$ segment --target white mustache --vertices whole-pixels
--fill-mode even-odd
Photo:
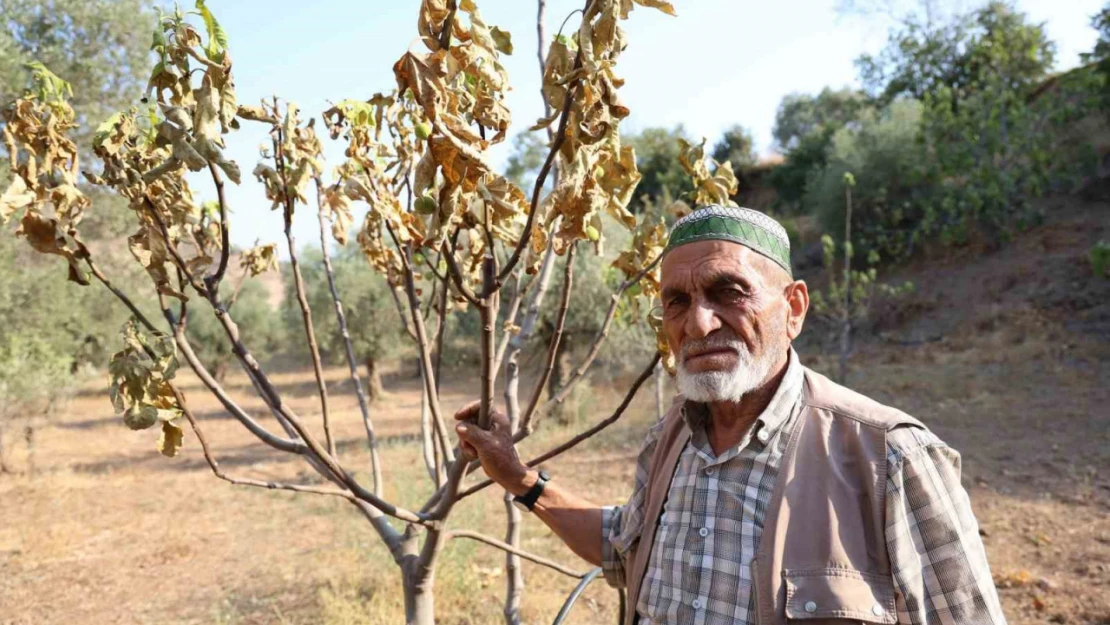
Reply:
[[[746,345],[734,335],[730,335],[726,333],[716,333],[708,336],[702,339],[692,339],[683,343],[680,353],[683,362],[689,357],[692,352],[700,352],[710,350],[723,349],[730,349],[736,351],[740,356],[747,355],[749,351]]]

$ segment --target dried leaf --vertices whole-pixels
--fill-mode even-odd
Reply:
[[[261,245],[257,245],[243,253],[239,260],[240,267],[246,269],[253,278],[265,272],[277,269],[277,245],[272,243]]]
[[[490,30],[490,34],[498,51],[504,54],[511,55],[513,52],[513,46],[510,32],[502,30],[496,26],[493,26]]]
[[[183,431],[177,424],[171,421],[163,421],[161,435],[158,444],[158,449],[164,456],[172,458],[176,456],[183,443]]]

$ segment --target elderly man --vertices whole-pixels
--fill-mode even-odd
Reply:
[[[661,264],[663,328],[676,359],[679,396],[666,416],[650,430],[637,461],[633,494],[623,507],[601,507],[520,463],[504,415],[495,414],[489,431],[473,426],[474,405],[460,411],[458,431],[464,451],[477,456],[487,474],[550,527],[577,555],[603,568],[609,583],[629,588],[629,623],[698,625],[808,623],[1001,624],[1005,622],[966,492],[960,485],[960,456],[917,420],[838,385],[803,366],[790,344],[802,329],[809,302],[807,285],[791,276],[788,239],[780,224],[755,210],[707,206],[675,223]]]

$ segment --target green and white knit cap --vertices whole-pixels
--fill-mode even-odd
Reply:
[[[679,246],[703,240],[725,240],[741,244],[765,256],[780,266],[792,277],[790,258],[790,243],[786,232],[782,225],[767,215],[748,208],[738,207],[725,207],[714,204],[695,208],[690,214],[677,221],[672,228],[664,255]]]

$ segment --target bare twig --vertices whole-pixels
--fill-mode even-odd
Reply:
[[[230,476],[220,469],[217,461],[211,451],[206,437],[192,412],[188,407],[184,396],[177,387],[171,384],[170,387],[174,394],[183,413],[190,424],[200,443],[204,457],[216,477],[235,485],[251,486],[276,490],[286,490],[298,492],[341,497],[353,502],[358,500],[349,491],[296,484],[257,480],[249,478],[237,478]]]
[[[592,343],[586,357],[574,371],[562,388],[539,409],[538,416],[544,416],[564,401],[571,391],[574,385],[581,380],[600,352],[603,342],[607,337],[621,298],[626,290],[635,284],[654,268],[661,261],[661,256],[655,259],[636,275],[624,281],[611,298],[611,303],[601,328]],[[525,437],[532,432],[523,430],[519,433]]]
[[[428,336],[424,322],[420,312],[420,305],[416,295],[411,262],[406,249],[402,247],[391,227],[386,223],[386,230],[393,241],[402,260],[406,294],[409,301],[410,316],[415,330],[417,344],[424,373],[424,384],[428,391],[433,420],[441,445],[445,457],[448,462],[454,462],[454,456],[446,442],[449,438],[439,403],[438,393],[435,392],[436,386],[435,376],[430,355]]]
[[[544,390],[551,375],[557,358],[569,308],[569,303],[573,285],[573,274],[577,245],[572,245],[567,253],[562,296],[553,335],[549,347],[546,364],[540,378],[537,382],[527,408],[521,418],[520,429],[531,432],[532,428],[532,418]]]
[[[294,209],[294,199],[290,193],[286,175],[286,167],[283,150],[284,140],[281,124],[275,124],[273,128],[274,135],[272,139],[275,163],[284,188],[284,230],[290,257],[290,265],[294,279],[295,290],[298,303],[301,310],[303,323],[310,353],[320,399],[322,422],[326,442],[329,453],[332,457],[337,457],[336,449],[329,422],[329,403],[322,363],[312,321],[312,315],[305,293],[305,288],[295,245],[295,241],[292,231],[292,220]]]
[[[205,279],[206,286],[214,293],[217,291],[226,271],[230,254],[229,223],[227,215],[228,211],[222,178],[214,164],[210,162],[208,166],[217,192],[220,215],[221,241],[221,254],[216,272],[211,276]]]
[[[644,382],[652,375],[656,362],[660,360],[660,355],[656,354],[651,363],[643,371],[633,384],[620,404],[608,418],[594,425],[561,444],[529,460],[526,464],[530,467],[536,466],[569,450],[600,432],[619,420]],[[461,500],[493,484],[491,480],[486,480],[458,493],[457,499]]]
[[[368,518],[388,547],[395,560],[400,562],[400,535],[379,510],[354,497],[350,492],[338,489],[329,489],[303,485],[272,482],[243,478],[234,478],[224,473],[220,468],[210,448],[207,440],[197,420],[188,406],[184,396],[176,387],[171,384],[171,390],[201,445],[202,452],[213,473],[219,478],[233,484],[331,496],[337,496],[348,500],[361,510]]]
[[[412,326],[401,302],[398,292],[401,288],[389,284],[389,290],[393,300],[404,330],[413,340],[417,340],[417,336],[415,331]]]
[[[442,249],[443,257],[445,258],[449,274],[459,293],[472,305],[479,306],[479,298],[466,285],[452,250],[445,241]]]
[[[156,332],[156,328],[125,293],[117,287],[113,285],[93,260],[86,250],[85,260],[94,276],[127,307],[134,317],[149,331]]]
[[[372,468],[374,493],[381,495],[382,490],[382,469],[374,430],[369,411],[369,404],[362,384],[342,302],[336,283],[327,243],[327,219],[321,202],[322,182],[317,176],[315,182],[317,187],[318,217],[320,228],[320,240],[323,263],[340,333],[343,339],[351,380],[355,390],[366,433]]]
[[[468,530],[452,530],[445,533],[448,539],[461,538],[466,538],[477,541],[513,554],[531,562],[547,567],[568,576],[579,579],[585,576],[585,573],[581,573],[546,558],[522,550],[492,537]]]
[[[283,438],[275,435],[267,430],[234,401],[218,381],[209,373],[195,353],[185,333],[184,327],[178,327],[174,333],[175,343],[186,362],[201,381],[217,399],[226,410],[249,431],[264,443],[279,450],[302,455],[307,453],[308,449],[302,442]],[[169,313],[167,308],[164,313]]]

